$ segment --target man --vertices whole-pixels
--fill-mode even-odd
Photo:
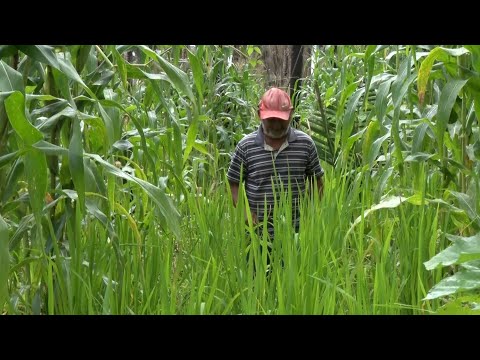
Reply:
[[[310,136],[299,130],[290,127],[292,116],[292,107],[290,98],[287,93],[278,88],[271,88],[263,95],[259,105],[258,113],[261,123],[258,129],[241,140],[237,146],[227,173],[234,203],[237,204],[239,184],[242,179],[245,183],[246,193],[254,223],[262,223],[267,216],[268,226],[268,232],[272,239],[274,234],[273,219],[273,209],[276,193],[277,199],[282,187],[286,192],[290,181],[292,196],[292,221],[297,233],[299,229],[299,196],[305,192],[307,180],[312,184],[315,177],[320,198],[323,192],[323,184],[322,177],[324,172],[319,162],[315,144]],[[267,213],[265,213],[265,200],[267,205]]]

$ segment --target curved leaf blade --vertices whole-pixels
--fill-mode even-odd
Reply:
[[[108,173],[135,183],[139,185],[147,194],[153,202],[157,205],[164,216],[170,229],[178,239],[180,236],[180,214],[171,201],[161,189],[150,183],[122,171],[113,165],[105,161],[98,154],[93,154],[85,153],[85,155],[91,158],[103,166],[103,167]]]
[[[448,295],[461,291],[471,290],[475,289],[480,288],[480,270],[464,270],[466,271],[461,271],[447,278],[443,279],[431,289],[427,295],[424,300],[429,300]]]
[[[15,70],[9,66],[4,62],[0,59],[0,92],[13,91],[19,91],[24,92],[23,78],[22,74]]]
[[[471,237],[463,237],[451,235],[446,236],[455,243],[436,255],[424,264],[427,270],[435,269],[438,265],[446,266],[476,259],[480,259],[480,233],[479,233]]]
[[[468,79],[464,80],[460,79],[453,79],[447,82],[440,95],[439,103],[437,113],[437,131],[438,137],[442,136],[446,129],[449,118],[456,100],[460,91],[466,83],[467,83]]]
[[[27,119],[25,116],[25,102],[24,95],[18,91],[14,91],[5,101],[5,106],[8,117],[12,126],[15,131],[25,143],[27,145],[31,145],[38,141],[43,139],[42,133],[35,128]]]
[[[429,77],[431,70],[436,59],[437,59],[443,50],[439,47],[432,50],[426,58],[421,63],[418,75],[417,84],[418,92],[418,96],[420,104],[423,104],[424,100],[425,93]]]
[[[33,59],[42,63],[47,64],[57,69],[60,69],[60,67],[56,56],[54,50],[51,46],[43,45],[17,45],[18,49]]]

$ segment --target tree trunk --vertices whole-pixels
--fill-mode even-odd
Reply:
[[[265,84],[267,88],[273,86],[279,87],[293,95],[293,91],[301,88],[301,79],[307,75],[306,59],[310,56],[310,46],[300,45],[263,45],[262,50],[263,60],[265,68]]]
[[[299,45],[292,45],[290,49],[291,51],[291,71],[289,87],[289,93],[292,98],[293,102],[293,107],[296,108],[298,101],[298,97],[296,92],[294,91],[300,89],[301,85],[301,81],[303,70],[303,54],[302,50],[303,46]]]
[[[290,71],[290,50],[288,45],[264,45],[262,48],[262,54],[265,67],[265,81],[266,89],[273,86],[288,90]]]

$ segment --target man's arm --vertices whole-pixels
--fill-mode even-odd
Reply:
[[[242,173],[243,175],[243,182],[248,174],[248,168],[245,153],[241,145],[242,144],[238,144],[235,152],[232,158],[230,166],[228,170],[227,175],[231,191],[233,203],[236,208],[238,201],[239,182],[242,181]],[[252,211],[252,216],[253,224],[257,224],[257,218],[256,214]],[[247,224],[247,216],[245,211],[245,221]]]
[[[231,191],[233,202],[234,206],[236,207],[238,201],[238,197],[239,183],[234,182],[229,180],[229,183]],[[252,217],[252,221],[254,225],[258,223],[258,219],[256,213],[252,211],[251,213]],[[245,209],[245,222],[247,225],[248,219],[247,214]]]
[[[323,196],[323,180],[322,176],[318,176],[317,179],[317,187],[319,195],[319,199],[321,200]]]
[[[323,180],[324,171],[321,167],[316,148],[315,143],[311,139],[311,145],[309,149],[308,159],[307,163],[306,172],[307,176],[311,179],[311,185],[312,195],[314,190],[313,187],[314,178],[317,184],[317,189],[319,196],[320,201],[323,196],[323,189],[324,185]]]
[[[239,185],[240,181],[244,180],[245,176],[248,172],[247,163],[245,153],[240,142],[236,148],[231,160],[230,165],[227,172],[227,179],[228,179],[232,195],[234,206],[236,206],[238,201],[238,193]],[[243,173],[243,180],[242,177],[242,171]]]
[[[238,200],[238,195],[239,183],[233,182],[234,181],[229,181],[229,183],[231,191],[233,202],[235,207],[236,207]]]

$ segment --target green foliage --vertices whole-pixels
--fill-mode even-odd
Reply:
[[[437,314],[442,315],[480,315],[480,296],[463,296],[457,298],[454,300],[447,303],[437,310]]]
[[[273,243],[255,230],[242,188],[238,207],[233,207],[225,176],[231,154],[242,137],[259,126],[255,110],[263,90],[261,78],[262,52],[259,46],[104,46],[82,45],[56,46],[0,46],[0,307],[3,313],[34,314],[458,314],[478,313],[479,205],[479,56],[478,46],[321,46],[312,53],[312,72],[303,81],[294,125],[312,135],[326,173],[324,198],[306,197],[301,204],[301,231],[296,235],[288,219],[292,210],[287,196],[280,197],[273,217],[277,236]],[[266,248],[270,247],[272,256],[268,264]]]

